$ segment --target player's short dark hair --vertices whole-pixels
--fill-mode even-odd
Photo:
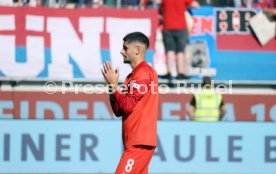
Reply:
[[[123,38],[124,43],[125,42],[129,42],[130,43],[135,42],[139,42],[145,45],[148,50],[149,45],[149,41],[148,37],[144,34],[140,32],[133,32],[128,34]]]

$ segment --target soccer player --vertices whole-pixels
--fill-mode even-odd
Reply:
[[[118,174],[147,174],[150,161],[154,153],[155,148],[157,145],[157,132],[158,98],[158,79],[157,74],[153,68],[145,62],[145,55],[149,45],[149,40],[142,32],[134,32],[126,35],[123,39],[123,47],[120,53],[122,54],[124,63],[130,64],[132,71],[126,78],[124,85],[125,87],[122,91],[118,89],[119,69],[114,69],[109,61],[103,64],[102,73],[107,83],[111,86],[114,93],[110,94],[110,100],[113,111],[116,116],[122,116],[122,133],[124,148],[124,152],[121,158],[115,173]]]

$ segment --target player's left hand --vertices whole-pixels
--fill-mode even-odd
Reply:
[[[112,85],[113,86],[117,88],[118,84],[119,74],[119,70],[118,68],[116,69],[113,68],[111,63],[109,62],[105,62],[101,71],[102,71],[102,73],[107,83]]]

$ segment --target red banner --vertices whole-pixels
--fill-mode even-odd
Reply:
[[[120,52],[122,48],[123,38],[126,34],[137,31],[144,33],[149,38],[150,44],[146,60],[153,65],[154,46],[156,31],[158,24],[158,11],[153,9],[149,10],[140,10],[118,9],[104,7],[93,9],[55,9],[39,7],[35,8],[27,7],[22,8],[6,7],[0,7],[0,49],[6,51],[0,51],[0,77],[27,79],[39,79],[43,78],[56,79],[88,79],[92,81],[103,81],[100,69],[104,61],[110,61],[113,65],[121,68],[122,76],[120,77],[125,77],[130,70],[129,66],[124,64]]]
[[[223,95],[223,98],[227,112],[223,120],[228,121],[276,121],[276,95],[265,95],[233,94],[231,95]],[[179,94],[164,94],[160,96],[160,119],[187,119],[187,105],[190,101],[193,95]],[[170,110],[169,115],[166,111]],[[170,109],[165,110],[166,108],[172,108]]]
[[[49,29],[51,26],[51,20],[60,19],[64,19],[68,20],[71,25],[74,29],[74,31],[81,40],[84,38],[83,34],[80,30],[80,24],[81,18],[85,19],[94,18],[104,18],[103,28],[103,32],[101,35],[101,49],[109,49],[109,42],[108,37],[103,34],[109,34],[107,30],[107,18],[134,19],[150,19],[151,23],[150,31],[151,35],[149,37],[151,43],[154,43],[155,38],[154,34],[158,25],[158,21],[156,17],[159,11],[155,10],[144,10],[142,14],[141,11],[136,10],[120,9],[102,7],[100,8],[96,8],[92,10],[87,8],[83,9],[64,9],[60,8],[58,9],[38,7],[34,8],[30,7],[19,8],[11,7],[0,7],[0,17],[10,17],[11,21],[4,24],[8,26],[5,26],[2,24],[4,28],[0,28],[0,34],[7,35],[11,35],[16,36],[16,46],[26,46],[26,36],[42,36],[45,40],[45,47],[51,47],[51,30]],[[154,45],[150,45],[150,49],[153,49]],[[36,26],[32,26],[33,22]],[[126,28],[129,27],[126,23]],[[15,27],[9,27],[10,25]],[[96,28],[100,26],[94,26]],[[68,30],[65,27],[64,30]],[[35,17],[37,18],[30,18]]]
[[[80,93],[76,94],[72,93],[61,94],[63,93],[48,94],[41,92],[0,92],[0,119],[69,119],[115,119],[109,104],[109,99],[107,94],[90,94]],[[224,118],[224,121],[276,121],[276,95],[262,95],[234,94],[232,95],[223,95],[223,98],[227,112]],[[159,111],[159,120],[187,120],[188,118],[187,113],[186,115],[188,104],[193,96],[189,94],[160,94]]]

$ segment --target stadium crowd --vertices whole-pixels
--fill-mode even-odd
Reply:
[[[0,6],[44,6],[53,7],[60,8],[58,7],[73,8],[80,8],[89,7],[96,8],[102,6],[114,7],[123,8],[137,9],[152,8],[158,8],[162,0],[0,0]],[[222,0],[224,1],[218,0],[198,0],[201,6],[205,6],[226,7],[234,7],[257,8],[264,8],[276,5],[276,0]]]

